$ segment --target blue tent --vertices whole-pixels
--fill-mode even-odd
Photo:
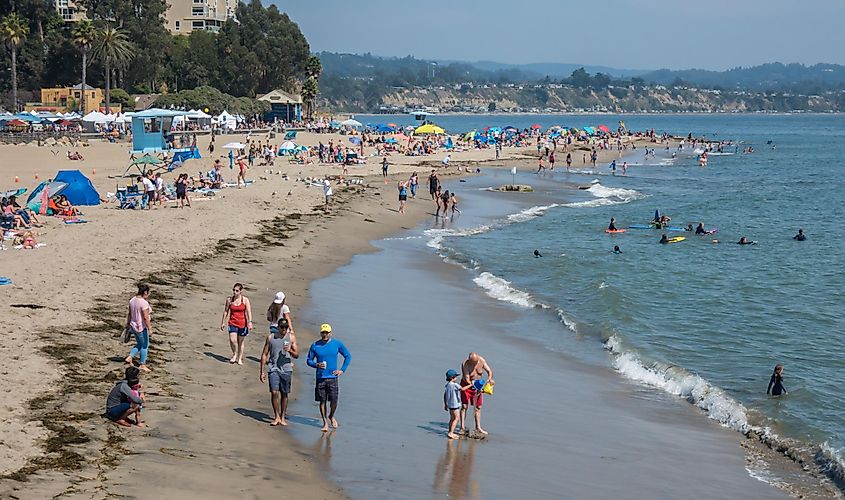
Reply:
[[[54,180],[67,183],[67,187],[63,189],[61,194],[67,197],[68,201],[74,205],[96,205],[100,204],[100,196],[93,186],[90,180],[86,177],[78,170],[64,170],[58,172]]]

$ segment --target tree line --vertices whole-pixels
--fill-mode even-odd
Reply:
[[[0,35],[5,46],[2,63],[11,68],[10,72],[0,72],[0,92],[10,94],[4,103],[8,109],[18,109],[22,92],[34,98],[34,92],[43,87],[71,86],[81,82],[105,89],[106,107],[115,96],[120,101],[126,100],[129,93],[167,93],[204,87],[211,87],[231,96],[252,98],[275,89],[307,94],[312,101],[316,97],[321,68],[319,59],[312,57],[308,43],[297,24],[275,6],[264,7],[259,0],[238,3],[235,13],[236,20],[228,19],[217,33],[199,30],[186,35],[173,35],[166,29],[164,17],[167,5],[161,0],[77,0],[84,7],[87,19],[75,22],[64,22],[53,7],[52,0],[13,0],[0,3]],[[84,101],[79,109],[87,109]]]

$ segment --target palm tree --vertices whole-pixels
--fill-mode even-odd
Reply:
[[[11,57],[11,70],[13,97],[13,111],[18,112],[18,102],[17,93],[18,89],[17,82],[17,49],[23,42],[29,32],[29,28],[18,15],[14,12],[0,20],[0,34],[3,40],[10,51]]]
[[[314,80],[319,80],[322,72],[322,67],[320,59],[315,55],[310,55],[306,63],[305,70],[307,76],[316,79]]]
[[[318,94],[319,90],[318,84],[315,78],[309,76],[302,86],[301,92],[301,96],[306,106],[306,117],[310,119],[313,115],[314,107],[314,103]]]
[[[88,55],[97,36],[96,30],[90,20],[83,19],[76,22],[72,30],[73,41],[82,54],[82,60],[81,111],[83,115],[86,113],[86,96]]]
[[[110,101],[111,75],[112,67],[122,67],[126,65],[133,56],[133,45],[129,40],[124,31],[108,26],[99,33],[93,49],[92,57],[98,59],[103,62],[105,75],[105,106],[108,114],[110,111]]]

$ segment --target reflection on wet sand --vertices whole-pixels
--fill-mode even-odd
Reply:
[[[439,459],[435,470],[433,490],[435,494],[445,495],[451,498],[470,499],[481,498],[479,481],[471,479],[475,452],[478,442],[473,439],[447,440],[445,450]]]

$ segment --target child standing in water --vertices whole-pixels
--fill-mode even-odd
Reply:
[[[783,367],[781,364],[777,364],[774,369],[773,373],[770,379],[767,390],[767,395],[779,396],[788,394],[788,393],[783,384]]]

